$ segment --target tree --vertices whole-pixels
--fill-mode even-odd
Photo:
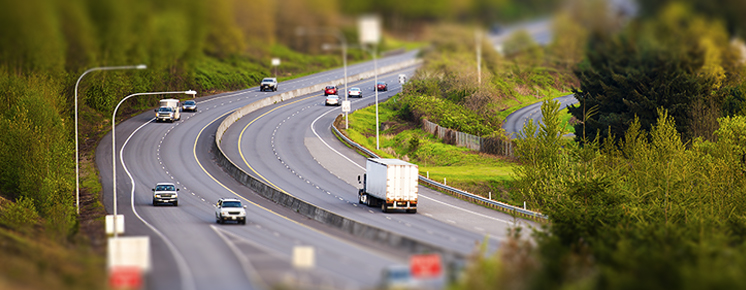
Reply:
[[[732,50],[723,32],[724,28],[716,22],[692,15],[685,6],[672,5],[668,10],[662,11],[659,19],[632,24],[618,36],[596,35],[591,37],[586,61],[580,64],[574,72],[580,80],[580,87],[573,90],[581,104],[569,108],[570,113],[581,120],[583,107],[590,108],[598,105],[598,114],[584,124],[575,125],[579,133],[583,126],[590,132],[600,131],[600,136],[622,136],[634,118],[638,117],[643,130],[649,131],[656,118],[656,110],[664,107],[677,121],[677,131],[684,134],[684,140],[710,135],[714,127],[706,124],[713,124],[719,113],[707,113],[703,106],[711,106],[719,109],[727,92],[723,89],[739,81],[741,68],[726,66]]]

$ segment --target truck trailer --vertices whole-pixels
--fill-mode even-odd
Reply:
[[[418,166],[398,159],[368,158],[366,164],[366,173],[362,178],[358,175],[358,181],[363,184],[363,188],[358,191],[360,204],[365,204],[369,206],[380,206],[383,212],[387,212],[395,210],[405,210],[409,213],[416,213],[417,209],[418,195]]]

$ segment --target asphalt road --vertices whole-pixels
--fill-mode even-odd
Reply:
[[[271,203],[235,181],[213,162],[211,150],[212,135],[223,118],[232,111],[268,95],[340,78],[342,68],[280,83],[278,92],[259,92],[256,87],[241,91],[197,99],[199,111],[195,113],[184,112],[181,120],[174,123],[153,123],[153,112],[147,112],[133,117],[117,125],[117,190],[118,212],[125,217],[125,236],[150,236],[152,270],[146,278],[147,289],[214,289],[227,288],[262,289],[277,283],[283,283],[294,288],[298,285],[309,285],[313,288],[324,287],[352,289],[371,288],[379,282],[381,270],[388,265],[406,262],[406,257],[396,251],[371,245],[302,217],[287,209]],[[215,223],[213,205],[219,197],[237,197],[243,199],[249,213],[247,225],[219,225]],[[107,135],[100,142],[96,152],[96,161],[103,187],[104,203],[109,213],[113,213],[111,136]],[[152,188],[157,182],[172,181],[180,188],[179,206],[151,206]],[[316,254],[316,267],[311,270],[294,269],[291,265],[293,246],[313,246]],[[379,60],[379,66],[395,63],[414,57],[414,52]],[[373,64],[365,63],[347,67],[350,75],[369,70]]]
[[[527,224],[510,216],[444,195],[420,186],[420,203],[417,214],[396,213],[385,214],[379,209],[357,204],[357,176],[365,172],[365,158],[342,144],[331,133],[330,126],[337,115],[341,113],[341,108],[324,106],[324,94],[319,92],[294,99],[286,103],[264,108],[245,116],[228,129],[222,140],[221,146],[228,157],[249,173],[286,192],[315,205],[352,219],[412,237],[416,239],[465,254],[473,253],[476,244],[488,239],[490,249],[494,250],[506,236],[508,228],[514,226],[516,222]],[[412,76],[414,67],[380,76],[389,86],[389,91],[379,92],[379,101],[382,102],[399,91],[401,87],[396,80],[398,74],[403,73]],[[350,99],[353,110],[375,102],[372,79],[353,83],[364,90],[364,99]]]
[[[538,102],[517,110],[506,117],[502,127],[511,138],[518,138],[518,133],[523,130],[523,126],[531,120],[535,124],[540,124],[542,121],[541,106],[542,102]],[[564,109],[568,106],[578,103],[578,100],[572,94],[567,96],[558,97],[554,99],[560,102],[560,109]]]

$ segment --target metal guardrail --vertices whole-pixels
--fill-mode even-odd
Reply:
[[[546,215],[507,204],[493,200],[485,198],[481,196],[466,192],[462,190],[448,186],[422,176],[418,175],[420,181],[439,189],[451,192],[460,196],[463,198],[472,199],[482,203],[490,205],[495,208],[533,218],[548,219]],[[338,136],[345,141],[348,145],[352,146],[368,155],[369,156],[375,158],[381,158],[377,154],[353,141],[343,134],[332,123],[331,128],[334,134]]]

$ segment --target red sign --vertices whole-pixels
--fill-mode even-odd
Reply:
[[[110,270],[109,282],[112,289],[141,289],[143,283],[141,270],[137,267],[125,267],[121,266],[119,267],[115,267]]]
[[[410,257],[410,268],[411,276],[415,278],[435,278],[440,277],[442,272],[441,261],[439,254],[428,254],[426,255],[414,255]]]

